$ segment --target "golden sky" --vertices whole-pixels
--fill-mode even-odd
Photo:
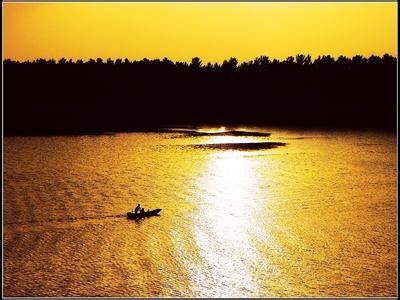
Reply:
[[[42,58],[61,58],[84,59],[101,57],[140,59],[146,57],[150,59],[167,57],[173,60],[188,61],[194,56],[198,56],[205,62],[219,62],[230,57],[237,57],[239,61],[250,60],[262,55],[280,59],[300,53],[316,56],[324,54],[352,56],[356,54],[367,56],[388,53],[397,57],[397,3],[3,3],[3,42],[4,58],[19,60]]]

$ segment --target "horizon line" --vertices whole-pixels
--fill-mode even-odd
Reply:
[[[66,61],[75,63],[79,61],[84,63],[88,62],[92,60],[96,61],[100,59],[104,62],[110,61],[122,60],[123,62],[127,60],[130,62],[153,61],[160,61],[167,60],[176,63],[185,63],[190,62],[194,59],[197,58],[201,60],[203,64],[220,64],[231,59],[235,59],[239,62],[243,63],[247,62],[251,62],[257,59],[262,58],[268,58],[271,62],[276,61],[281,62],[286,61],[290,58],[295,58],[300,55],[307,57],[314,61],[320,58],[328,57],[332,58],[336,60],[341,57],[351,59],[357,57],[367,58],[376,57],[382,58],[388,56],[392,57],[396,59],[399,58],[396,56],[387,52],[381,55],[373,54],[366,56],[359,54],[355,54],[351,56],[343,55],[339,55],[335,56],[330,54],[322,54],[317,56],[313,56],[309,54],[301,53],[290,55],[284,58],[274,58],[267,55],[261,55],[257,56],[252,59],[248,60],[239,60],[234,55],[224,59],[220,62],[202,61],[202,58],[199,56],[194,56],[187,60],[173,60],[165,56],[164,57],[154,58],[143,57],[142,59],[134,58],[136,59],[125,57],[93,57],[85,59],[83,58],[70,58],[65,57],[55,58],[45,58],[39,57],[31,59],[22,60],[10,58],[3,58],[3,62],[8,61],[22,63],[31,63],[36,62],[41,60],[48,61],[54,61],[57,63],[64,59]]]

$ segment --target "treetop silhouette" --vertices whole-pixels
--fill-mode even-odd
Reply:
[[[237,59],[232,57],[219,64],[204,63],[199,57],[195,57],[189,62],[173,62],[167,58],[150,60],[131,61],[127,58],[107,59],[98,58],[85,61],[62,58],[57,61],[53,59],[18,62],[7,59],[3,61],[4,79],[4,102],[5,134],[53,134],[140,130],[180,124],[193,125],[199,124],[252,125],[373,127],[394,129],[396,125],[396,110],[397,58],[386,54],[381,57],[373,55],[368,58],[358,55],[351,58],[340,56],[336,59],[328,55],[319,56],[313,60],[310,55],[299,54],[282,60],[261,56],[250,61],[239,63]]]

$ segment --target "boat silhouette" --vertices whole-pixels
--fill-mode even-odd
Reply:
[[[140,213],[135,214],[134,212],[127,212],[127,218],[130,219],[137,219],[154,216],[159,216],[159,212],[163,209],[153,209],[155,210],[150,210],[146,212]]]

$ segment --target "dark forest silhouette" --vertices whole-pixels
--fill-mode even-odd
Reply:
[[[122,131],[149,130],[167,126],[182,125],[245,125],[333,127],[373,127],[393,130],[396,126],[396,71],[397,59],[385,53],[383,57],[373,56],[367,58],[360,56],[349,58],[341,56],[336,59],[328,55],[312,60],[309,55],[298,55],[281,61],[262,56],[252,61],[239,64],[235,57],[218,64],[203,64],[199,58],[193,58],[191,63],[173,62],[167,58],[152,60],[144,59],[140,61],[91,59],[85,62],[62,59],[58,61],[40,59],[30,62],[3,61],[4,73],[4,135],[96,133],[106,131]]]

